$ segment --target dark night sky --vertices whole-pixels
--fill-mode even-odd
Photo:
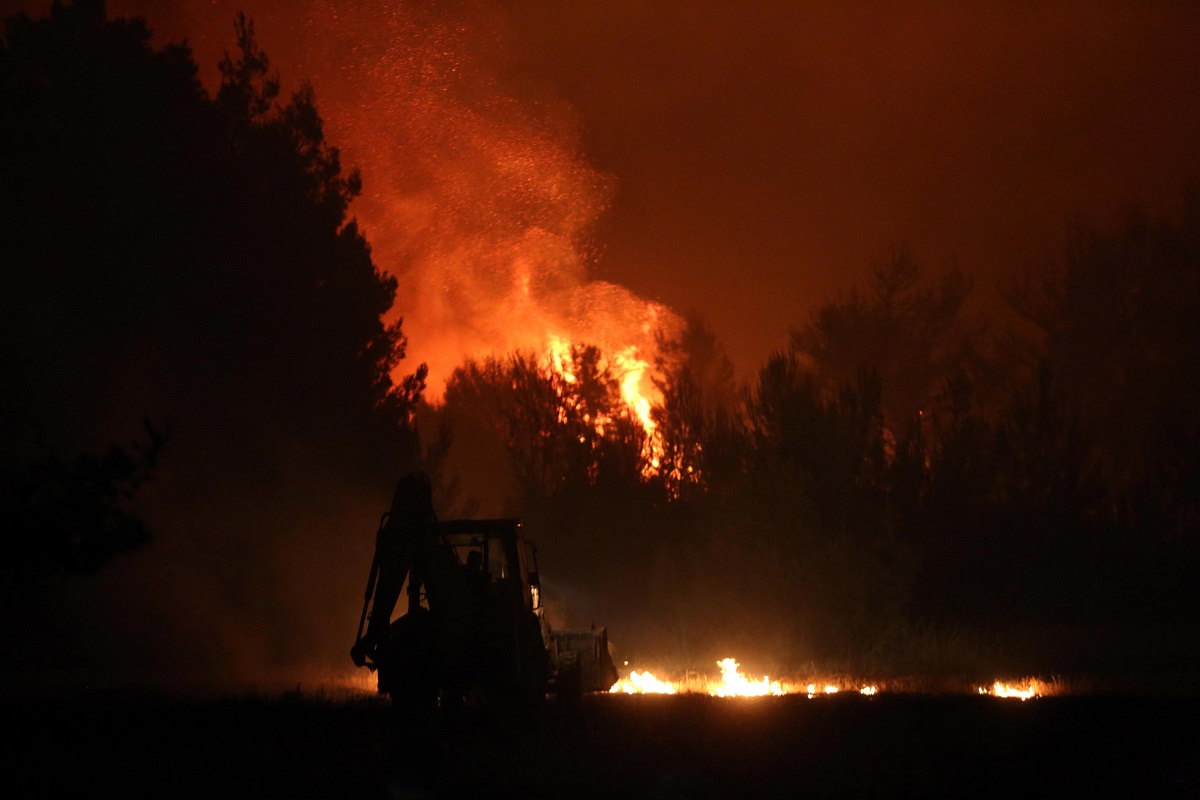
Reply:
[[[1131,202],[1160,210],[1200,173],[1200,4],[1192,2],[924,2],[897,4],[671,2],[638,0],[569,3],[529,0],[501,4],[309,0],[110,0],[111,14],[143,14],[164,41],[188,38],[210,86],[221,51],[232,46],[232,16],[241,8],[256,20],[259,40],[290,88],[304,77],[312,81],[332,139],[364,174],[366,193],[357,208],[382,267],[408,275],[397,305],[408,321],[413,357],[432,360],[436,379],[463,353],[529,341],[538,331],[512,335],[504,318],[538,316],[504,301],[522,272],[511,263],[533,260],[544,303],[567,303],[560,292],[598,277],[677,311],[696,310],[706,317],[742,371],[755,367],[816,304],[847,287],[898,245],[908,244],[934,269],[956,264],[975,278],[984,300],[1005,277],[1051,258],[1072,216],[1107,219]],[[534,212],[515,213],[500,192],[525,185]],[[502,319],[480,322],[498,304]],[[529,245],[531,228],[550,237]],[[624,294],[612,308],[629,310]]]

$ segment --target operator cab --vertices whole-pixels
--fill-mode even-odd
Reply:
[[[537,582],[536,557],[527,547],[521,533],[521,522],[516,519],[485,519],[481,520],[448,520],[439,522],[439,531],[443,541],[452,549],[459,563],[475,583],[491,595],[512,593],[520,596],[520,603],[527,610],[540,612],[540,588]]]

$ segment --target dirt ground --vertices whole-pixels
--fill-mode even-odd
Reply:
[[[721,699],[702,696],[589,696],[575,709],[551,705],[529,713],[471,709],[406,719],[377,697],[344,698],[292,695],[184,700],[126,694],[55,702],[6,703],[2,713],[13,744],[3,747],[3,785],[7,797],[116,797],[577,798],[974,797],[1200,797],[1200,700],[1123,697],[1052,697],[1023,701],[974,696],[898,695]]]

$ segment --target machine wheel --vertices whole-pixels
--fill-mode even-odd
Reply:
[[[582,671],[577,652],[567,651],[559,654],[556,682],[556,696],[560,703],[575,704],[581,699],[582,691]]]
[[[419,713],[437,708],[440,686],[434,658],[434,626],[429,611],[419,610],[415,613],[409,613],[392,623],[390,636],[378,649],[378,692],[390,697],[396,710],[408,713]]]
[[[436,686],[425,685],[400,688],[394,688],[389,692],[393,708],[398,712],[406,716],[417,715],[431,712],[437,708],[439,691]]]
[[[536,616],[528,614],[519,633],[519,645],[521,652],[520,683],[520,693],[524,702],[532,704],[540,703],[545,699],[550,673],[550,659],[542,638],[540,622]]]

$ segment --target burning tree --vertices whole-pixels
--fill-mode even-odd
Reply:
[[[548,499],[560,494],[622,482],[636,482],[642,471],[646,432],[636,414],[622,396],[621,383],[595,346],[573,345],[558,359],[517,351],[506,357],[466,362],[455,371],[446,389],[446,406],[452,416],[460,416],[465,410],[488,417],[510,456],[512,473],[521,498]]]
[[[664,484],[667,493],[678,500],[701,493],[708,473],[714,469],[719,479],[722,469],[721,431],[728,431],[731,414],[735,413],[738,397],[734,379],[734,369],[713,333],[697,314],[689,314],[677,336],[659,336],[656,362],[657,374],[654,383],[661,399],[654,407],[652,414],[658,440],[658,464],[653,467],[654,478]]]

